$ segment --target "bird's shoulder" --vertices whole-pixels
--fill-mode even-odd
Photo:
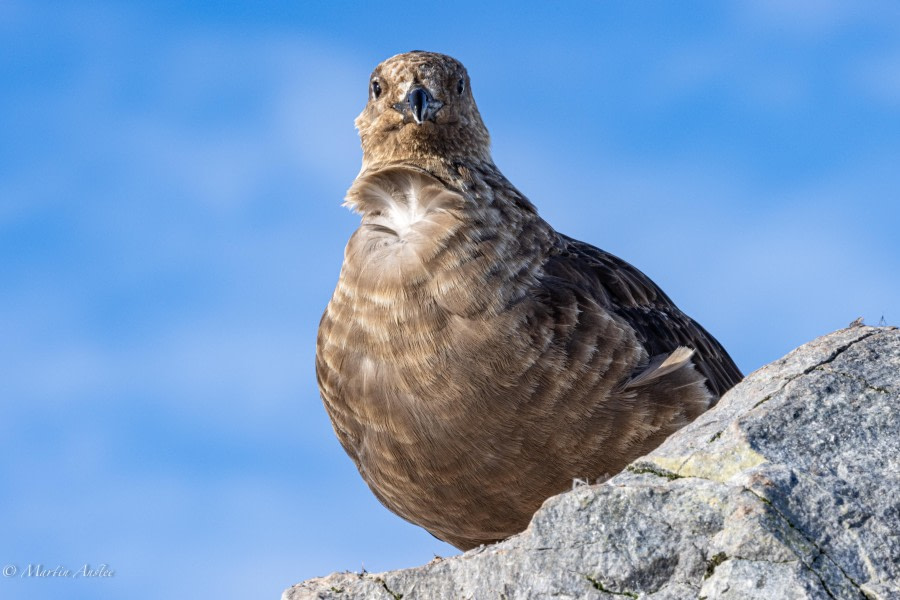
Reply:
[[[677,308],[668,296],[645,274],[625,260],[592,245],[556,232],[556,242],[552,249],[545,269],[550,275],[580,284],[593,291],[597,301],[609,308],[652,307],[663,310]]]

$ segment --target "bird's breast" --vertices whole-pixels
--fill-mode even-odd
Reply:
[[[428,445],[421,435],[434,435],[452,420],[463,419],[468,407],[518,385],[520,370],[534,361],[525,302],[542,262],[542,252],[529,246],[542,231],[532,222],[477,197],[469,197],[422,171],[397,167],[359,176],[347,195],[347,204],[362,215],[361,224],[348,243],[339,281],[320,328],[318,362],[321,386],[334,421],[347,430],[392,431],[395,439],[416,439]]]

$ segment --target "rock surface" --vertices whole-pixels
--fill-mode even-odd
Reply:
[[[900,599],[900,332],[896,328],[853,326],[818,339],[748,376],[711,410],[667,440],[663,445],[602,485],[582,486],[547,500],[526,531],[503,542],[415,568],[378,574],[338,573],[299,584],[284,592],[283,600],[320,599],[515,599],[519,598],[776,599]]]

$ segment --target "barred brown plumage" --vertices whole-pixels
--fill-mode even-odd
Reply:
[[[644,274],[618,257],[556,232],[497,168],[491,159],[488,133],[479,115],[464,66],[446,55],[417,51],[392,57],[374,69],[368,105],[356,121],[363,148],[363,168],[347,194],[346,204],[361,215],[361,224],[348,243],[338,285],[319,326],[316,367],[321,394],[339,440],[376,496],[392,511],[462,549],[503,539],[524,529],[536,509],[548,497],[569,488],[574,478],[594,479],[617,472],[703,412],[743,376],[712,335],[686,315]]]

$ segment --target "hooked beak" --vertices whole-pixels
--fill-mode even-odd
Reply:
[[[414,85],[409,91],[405,102],[394,105],[394,109],[402,113],[409,113],[416,124],[420,125],[427,120],[434,120],[435,115],[439,109],[443,106],[442,102],[435,100],[427,89],[419,85]]]

